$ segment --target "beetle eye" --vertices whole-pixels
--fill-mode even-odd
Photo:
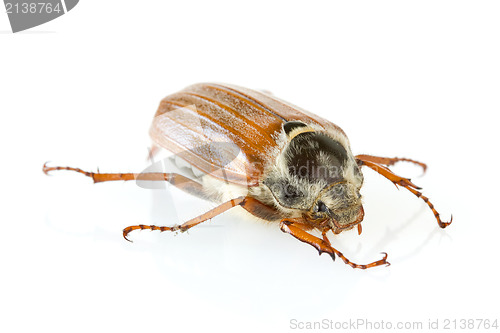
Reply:
[[[314,211],[316,212],[320,212],[324,213],[328,212],[328,208],[327,207],[322,201],[318,201],[317,205],[315,207]]]
[[[299,195],[299,194],[296,188],[293,186],[289,184],[286,184],[283,188],[283,194],[285,199],[293,199],[298,197]]]

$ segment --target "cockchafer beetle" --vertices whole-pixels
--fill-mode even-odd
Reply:
[[[120,180],[126,181],[138,179],[167,182],[189,193],[217,202],[217,207],[180,225],[169,226],[137,225],[126,227],[123,231],[124,239],[133,230],[185,231],[230,209],[238,206],[259,219],[277,223],[282,231],[316,248],[320,254],[327,253],[335,260],[335,254],[353,268],[363,269],[388,264],[386,252],[382,259],[365,265],[353,263],[331,245],[326,233],[331,230],[335,234],[357,227],[360,234],[364,213],[360,191],[364,181],[361,167],[365,166],[374,170],[395,184],[404,188],[423,200],[432,211],[440,227],[445,228],[453,222],[443,222],[433,205],[410,180],[394,174],[388,167],[400,161],[415,163],[426,170],[426,164],[405,158],[389,158],[366,155],[353,156],[347,136],[340,127],[322,118],[279,99],[270,94],[227,84],[203,83],[190,86],[179,92],[168,96],[162,100],[154,118],[150,131],[154,148],[164,148],[176,154],[193,166],[205,173],[199,182],[176,173],[96,173],[70,167],[42,167],[45,173],[56,170],[76,171],[92,178],[95,183]],[[321,238],[311,234],[312,229],[321,232]]]

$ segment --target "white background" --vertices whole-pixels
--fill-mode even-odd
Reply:
[[[2,154],[0,269],[0,331],[5,332],[119,332],[228,331],[298,331],[291,322],[369,320],[373,323],[419,321],[427,328],[429,320],[468,319],[499,319],[499,281],[498,152],[498,123],[500,76],[500,7],[496,1],[318,1],[314,2],[122,1],[86,1],[60,18],[22,33],[12,35],[6,14],[0,14],[0,130]],[[97,184],[78,174],[60,172],[48,178],[41,171],[44,162],[107,172],[141,171],[147,166],[148,126],[161,98],[195,82],[225,82],[267,91],[329,119],[347,131],[354,153],[409,157],[427,162],[429,169],[423,178],[418,168],[402,164],[394,170],[412,178],[433,201],[445,221],[453,213],[454,223],[442,231],[424,203],[403,189],[399,190],[380,176],[367,170],[363,192],[366,214],[361,237],[354,231],[331,237],[332,243],[354,262],[365,263],[379,259],[385,250],[392,266],[356,271],[281,232],[276,225],[263,225],[229,212],[182,235],[144,231],[131,233],[132,244],[122,240],[122,227],[139,223],[172,225],[213,207],[174,189],[155,191],[141,189],[132,182]]]

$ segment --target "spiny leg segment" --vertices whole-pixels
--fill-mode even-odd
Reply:
[[[421,167],[422,167],[424,173],[425,173],[427,169],[427,165],[425,163],[417,161],[412,159],[404,158],[397,158],[399,157],[392,158],[382,157],[363,154],[359,155],[357,155],[356,158],[363,161],[367,161],[385,165],[390,166],[394,165],[398,162],[407,162],[415,164]]]
[[[165,181],[190,194],[203,199],[210,199],[205,193],[201,184],[193,180],[179,174],[175,173],[148,172],[142,173],[107,173],[91,172],[85,171],[79,168],[58,166],[54,167],[49,167],[46,162],[43,167],[43,172],[48,175],[52,171],[58,171],[63,170],[77,172],[91,178],[96,183],[111,181],[131,181],[135,180],[142,181]]]
[[[407,187],[407,189],[419,198],[421,198],[429,207],[432,211],[438,223],[438,224],[441,228],[445,228],[451,224],[453,220],[452,214],[449,222],[443,222],[440,217],[440,215],[434,207],[434,206],[429,200],[429,199],[420,192],[412,188]]]
[[[335,261],[335,255],[341,258],[345,263],[353,268],[365,269],[382,265],[390,266],[390,263],[386,260],[388,256],[387,253],[383,253],[384,257],[377,261],[368,264],[360,265],[352,262],[345,257],[342,253],[331,246],[331,244],[326,235],[327,229],[322,231],[323,240],[306,232],[304,224],[299,222],[285,219],[280,222],[280,228],[282,231],[291,235],[297,239],[314,247],[318,250],[319,254],[328,253]]]
[[[435,208],[428,198],[418,191],[421,188],[412,183],[410,179],[401,177],[395,174],[388,168],[378,163],[367,160],[360,159],[359,157],[364,155],[358,155],[357,157],[360,164],[368,167],[372,169],[386,178],[392,182],[397,186],[398,185],[404,187],[416,196],[424,201],[432,211],[436,219],[438,224],[441,228],[445,228],[451,224],[453,220],[453,215],[449,222],[443,222],[440,217],[440,215]]]
[[[171,226],[171,227],[166,226],[144,225],[138,225],[130,226],[124,229],[123,230],[123,237],[128,241],[133,242],[126,237],[131,231],[136,230],[157,230],[161,232],[168,231],[173,231],[171,232],[179,231],[183,232],[224,212],[231,208],[245,203],[245,197],[240,197],[226,202],[203,214],[192,219],[180,225]]]
[[[54,167],[49,167],[46,162],[43,167],[43,172],[48,175],[52,171],[59,171],[63,170],[76,172],[84,175],[91,178],[96,183],[110,181],[127,181],[139,179],[142,180],[151,180],[168,181],[168,174],[164,173],[107,173],[91,172],[85,171],[79,168],[58,166]]]

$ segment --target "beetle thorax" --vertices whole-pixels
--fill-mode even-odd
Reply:
[[[363,179],[345,137],[336,138],[323,131],[312,129],[308,126],[303,126],[287,132],[288,140],[283,145],[273,164],[268,169],[263,181],[264,185],[269,189],[274,205],[287,217],[301,217],[308,216],[313,219],[323,216],[330,219],[334,218],[339,226],[350,224],[358,217],[361,205],[361,200],[359,192]]]

